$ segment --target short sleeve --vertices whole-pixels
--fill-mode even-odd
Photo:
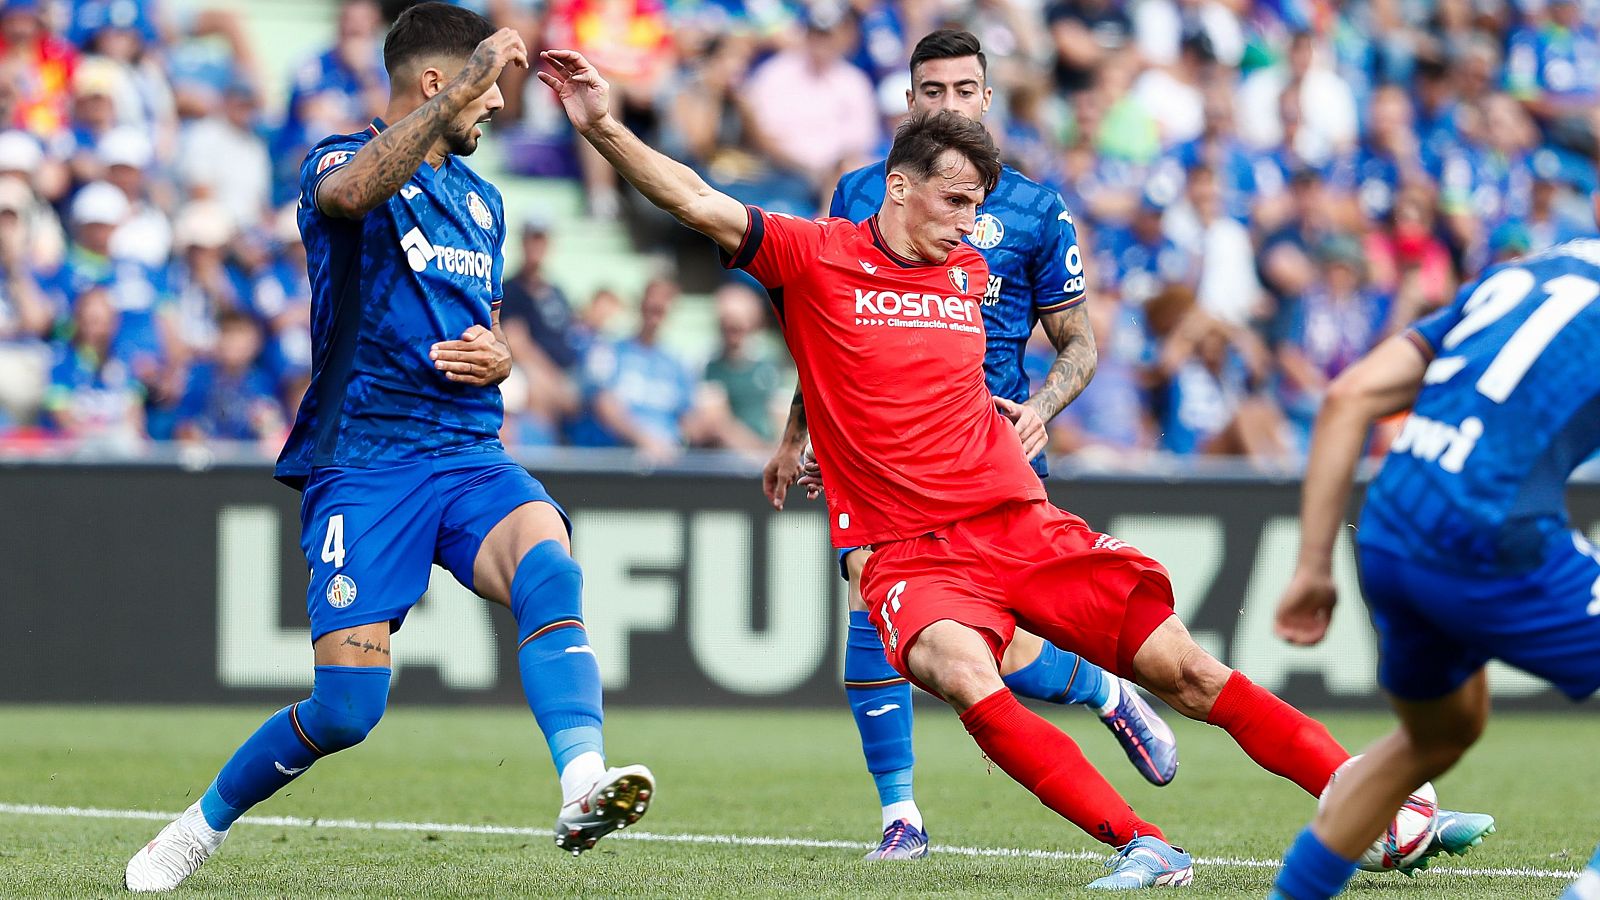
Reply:
[[[362,141],[350,139],[329,142],[313,149],[302,164],[300,172],[300,203],[303,208],[317,210],[316,193],[321,181],[338,169],[348,164],[363,145]]]
[[[1062,199],[1057,195],[1047,211],[1050,221],[1043,223],[1041,248],[1036,256],[1033,284],[1033,301],[1035,309],[1040,314],[1056,312],[1069,309],[1083,302],[1086,296],[1085,287],[1084,260],[1079,246],[1074,222]]]
[[[496,208],[497,234],[495,250],[492,255],[491,284],[491,308],[498,308],[503,304],[504,290],[505,245],[507,234],[503,204]]]
[[[1445,336],[1462,320],[1463,305],[1477,283],[1470,283],[1459,290],[1454,302],[1420,319],[1404,332],[1405,336],[1412,341],[1427,358],[1432,359],[1441,348]]]
[[[746,206],[749,222],[742,242],[732,254],[721,253],[725,268],[738,268],[746,271],[765,287],[771,289],[783,286],[805,269],[807,265],[819,255],[823,247],[825,230],[818,222],[781,213],[770,213],[754,206]]]

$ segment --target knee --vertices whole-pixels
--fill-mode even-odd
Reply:
[[[1440,730],[1435,733],[1419,733],[1407,729],[1402,731],[1409,757],[1416,761],[1424,778],[1431,779],[1451,769],[1476,742],[1482,734],[1484,726],[1482,721],[1464,721],[1449,729]]]
[[[1173,668],[1174,681],[1170,688],[1171,696],[1163,698],[1175,709],[1190,719],[1205,720],[1233,672],[1198,646],[1190,646],[1179,655]]]
[[[317,682],[310,699],[297,705],[296,716],[307,736],[326,754],[354,746],[364,740],[382,718],[386,707],[390,670],[381,668],[365,669],[342,668],[328,673],[319,667]]]
[[[843,563],[848,583],[847,601],[849,608],[852,612],[867,612],[869,608],[862,592],[861,583],[865,564],[869,556],[867,551],[858,549],[845,556]]]
[[[959,713],[964,711],[986,697],[1005,687],[992,660],[986,659],[959,658],[940,662],[930,669],[931,678],[919,676]]]

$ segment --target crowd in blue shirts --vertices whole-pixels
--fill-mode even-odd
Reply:
[[[533,47],[573,41],[613,71],[630,125],[740,198],[807,215],[823,209],[838,174],[880,157],[905,108],[906,58],[919,35],[945,24],[972,29],[987,48],[995,102],[987,120],[1012,165],[1064,195],[1084,252],[1101,367],[1090,389],[1052,425],[1054,452],[1123,466],[1147,453],[1244,456],[1268,464],[1298,459],[1327,383],[1371,345],[1451,298],[1457,285],[1487,264],[1595,231],[1596,133],[1600,123],[1600,4],[1593,0],[1356,0],[990,0],[929,5],[893,0],[546,0],[479,0],[480,11],[521,29]],[[338,2],[332,46],[307,46],[291,73],[265,72],[241,15],[224,9],[177,14],[157,0],[0,0],[0,442],[75,441],[131,447],[162,439],[251,441],[274,452],[309,375],[308,290],[293,212],[294,173],[307,147],[325,135],[359,130],[385,104],[382,29],[404,2]],[[506,328],[519,366],[505,387],[511,443],[629,447],[662,459],[692,445],[759,451],[774,438],[792,381],[753,296],[736,284],[715,295],[718,334],[703,336],[703,359],[688,363],[664,348],[659,336],[679,289],[661,278],[636,299],[603,291],[574,303],[542,273],[552,225],[535,210],[509,210],[510,231],[530,263],[507,276]],[[600,167],[592,166],[537,82],[508,85],[509,102],[492,135],[518,170],[577,181],[597,218],[649,217]],[[1028,363],[1040,378],[1052,351],[1035,340]],[[694,267],[703,248],[682,246],[682,264]],[[267,105],[265,87],[282,87],[283,104]]]

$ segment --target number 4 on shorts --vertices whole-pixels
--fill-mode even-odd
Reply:
[[[321,560],[325,563],[333,563],[336,568],[342,568],[345,560],[344,531],[344,514],[337,514],[329,517],[324,542],[321,553]]]

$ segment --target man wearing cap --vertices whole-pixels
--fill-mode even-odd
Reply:
[[[130,126],[116,128],[106,134],[99,143],[98,156],[106,181],[122,191],[131,206],[128,215],[112,237],[111,255],[136,260],[148,266],[157,267],[164,265],[172,253],[172,228],[165,213],[149,199],[146,172],[155,157],[150,140],[141,130]],[[243,166],[243,160],[234,163]]]
[[[20,213],[28,238],[30,264],[35,272],[52,272],[59,268],[65,252],[64,231],[54,209],[37,191],[36,175],[45,168],[45,157],[39,143],[30,135],[19,130],[0,131],[0,180],[14,181],[26,189],[28,198]]]
[[[24,217],[35,200],[26,184],[10,177],[0,177],[0,426],[30,421],[41,400],[50,361],[50,352],[43,342],[54,322],[52,311],[39,286],[29,259],[29,235]]]
[[[271,199],[271,162],[265,142],[255,130],[260,110],[258,93],[248,81],[235,80],[224,92],[221,110],[187,125],[183,130],[175,162],[176,175],[185,191],[193,193],[202,191],[226,205],[240,228],[250,227],[261,218]]]

